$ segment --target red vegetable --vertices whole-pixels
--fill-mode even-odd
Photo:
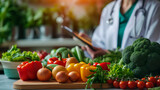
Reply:
[[[160,79],[158,79],[157,82],[157,86],[160,86]]]
[[[139,81],[137,84],[137,86],[140,90],[141,89],[145,88],[145,83],[143,81]]]
[[[33,61],[29,62],[23,62],[19,65],[17,66],[17,70],[19,74],[20,79],[22,79],[24,81],[28,80],[32,80],[37,79],[37,72],[41,67],[42,69],[42,65],[41,62],[37,61]]]
[[[134,81],[130,81],[128,82],[128,86],[131,90],[132,89],[136,88],[136,82]]]
[[[116,81],[116,79],[113,83],[113,85],[115,88],[119,88],[119,81]]]
[[[109,84],[113,84],[113,80],[112,79],[108,79],[110,80],[107,80],[108,85]]]
[[[58,58],[57,57],[54,57],[50,58],[47,62],[47,64],[54,64],[61,65],[65,67],[66,63],[66,59],[58,60]]]
[[[155,85],[151,82],[146,82],[146,88],[153,88],[154,86]]]
[[[48,59],[47,64],[54,64],[54,61],[58,60],[58,58],[54,57],[50,58],[49,57],[49,61]]]
[[[64,61],[56,60],[56,62],[55,60],[53,64],[61,65],[65,67],[65,63],[62,62]]]
[[[40,58],[41,62],[48,54],[47,52],[42,50],[43,51],[40,51],[37,53]]]
[[[109,71],[108,65],[110,65],[110,63],[108,62],[98,63],[96,62],[92,65],[96,67],[97,65],[101,66],[103,70],[108,70]]]
[[[128,85],[127,81],[120,81],[119,86],[121,89],[126,89]]]
[[[155,77],[148,77],[148,81],[154,83],[152,84],[156,84],[157,81]]]

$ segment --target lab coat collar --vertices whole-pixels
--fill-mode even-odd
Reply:
[[[114,22],[113,25],[115,27],[112,27],[112,31],[113,30],[115,34],[111,36],[113,40],[112,43],[113,43],[112,46],[113,44],[112,49],[116,49],[117,47],[118,36],[119,24],[119,13],[121,2],[121,0],[117,0],[114,10],[112,15],[113,15]]]
[[[143,0],[138,0],[138,1],[132,13],[132,15],[131,15],[127,25],[124,32],[122,43],[122,47],[120,48],[124,49],[126,47],[126,43],[129,42],[127,40],[129,39],[130,33],[134,28],[135,18],[135,14],[136,12],[142,5]]]

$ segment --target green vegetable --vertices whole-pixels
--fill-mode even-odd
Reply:
[[[127,65],[127,67],[128,67],[132,70],[133,70],[135,76],[139,78],[143,77],[147,75],[151,75],[149,74],[155,75],[160,73],[160,67],[159,62],[160,64],[160,44],[159,44],[156,42],[150,42],[150,40],[145,38],[141,38],[137,39],[131,46],[126,47],[122,53],[122,58],[120,62],[122,64]]]
[[[56,49],[52,49],[50,54],[53,55],[56,53]]]
[[[20,61],[35,61],[35,60],[39,61],[40,59],[36,52],[33,53],[29,51],[27,52],[28,51],[24,51],[21,53],[20,49],[16,47],[18,46],[14,45],[11,47],[11,49],[4,53],[2,53],[2,60],[11,61],[17,62]]]
[[[55,64],[49,64],[46,66],[47,70],[48,68],[51,72],[53,68],[59,65]]]
[[[77,46],[75,46],[75,47],[71,49],[71,51],[73,55],[79,62],[83,62],[84,60],[84,56],[85,58],[84,53],[82,50],[83,49],[81,49]]]
[[[49,55],[47,55],[41,62],[43,67],[44,65],[46,68],[47,65],[47,60],[48,62],[49,58],[56,57],[58,57],[51,54]]]
[[[160,87],[154,87],[152,88],[148,88],[148,90],[160,90]]]
[[[62,58],[68,58],[68,54],[72,57],[73,56],[70,50],[71,49],[69,49],[65,47],[62,47],[57,49],[55,54],[53,55],[57,55],[58,53],[62,55]]]
[[[86,78],[88,78],[88,79],[86,83],[86,88],[87,90],[88,86],[91,88],[92,88],[92,84],[95,83],[101,83],[101,87],[102,87],[102,83],[106,83],[107,79],[106,77],[107,73],[107,71],[102,69],[101,66],[96,66],[98,67],[94,70],[89,70],[92,72],[94,72],[94,74],[92,74]]]
[[[110,71],[108,72],[107,76],[108,78],[117,79],[118,78],[119,79],[128,78],[132,78],[133,77],[133,73],[130,69],[123,65],[115,64],[113,64],[109,66]]]
[[[119,62],[122,56],[122,54],[119,50],[119,49],[114,50],[116,51],[110,51],[110,53],[108,53],[102,56],[100,56],[94,59],[93,60],[89,58],[85,58],[84,61],[86,63],[91,63],[92,64],[96,62],[100,63],[104,62],[117,63]]]

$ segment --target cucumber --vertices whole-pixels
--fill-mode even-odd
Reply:
[[[59,65],[55,64],[49,64],[46,66],[47,70],[48,68],[51,72],[53,68]]]
[[[62,53],[64,51],[68,49],[65,47],[61,47],[60,49],[59,47],[56,51],[56,55],[58,53]]]

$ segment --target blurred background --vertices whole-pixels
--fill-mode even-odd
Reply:
[[[54,48],[57,48],[63,46],[68,47],[72,47],[76,45],[80,45],[82,43],[78,41],[74,41],[72,38],[65,30],[61,29],[61,25],[64,25],[69,27],[75,31],[73,32],[86,32],[90,37],[99,23],[99,21],[102,9],[110,2],[113,0],[0,0],[0,59],[2,54],[2,53],[8,50],[11,46],[15,44],[22,50],[32,51],[39,50],[45,50],[49,51]]]

